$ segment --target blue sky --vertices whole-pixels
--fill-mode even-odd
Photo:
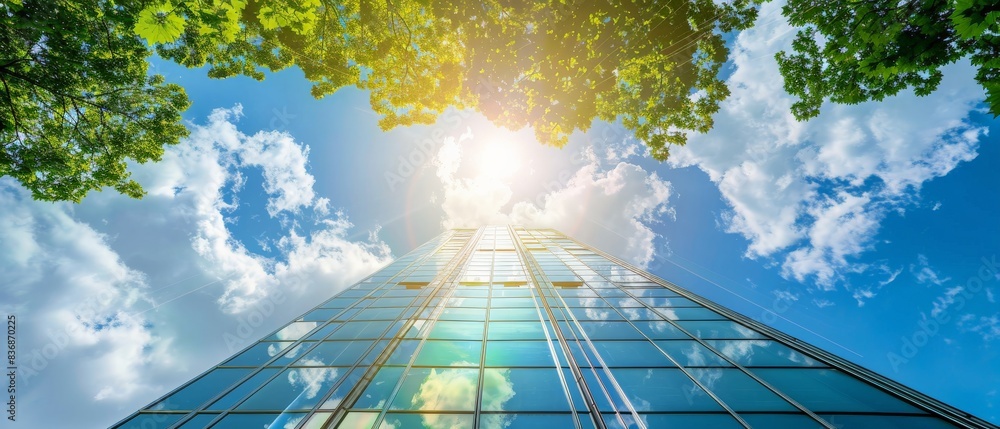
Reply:
[[[642,146],[619,125],[596,122],[590,132],[574,134],[564,149],[545,147],[534,141],[531,130],[500,130],[474,112],[447,111],[436,124],[381,131],[364,92],[349,87],[321,100],[312,99],[298,69],[271,74],[262,83],[246,79],[209,80],[204,72],[155,61],[154,71],[185,87],[194,104],[185,114],[193,135],[158,162],[131,168],[150,195],[138,202],[109,192],[91,194],[80,205],[37,203],[12,180],[0,178],[0,267],[7,279],[0,288],[0,310],[18,316],[22,373],[18,409],[22,427],[98,427],[114,423],[337,291],[450,227],[511,222],[557,229],[635,263],[701,295],[988,420],[999,423],[1000,331],[997,202],[1000,122],[983,113],[982,94],[966,61],[947,67],[940,90],[922,99],[905,93],[882,102],[848,106],[824,105],[822,115],[804,124],[792,120],[772,56],[794,35],[768,2],[757,27],[734,38],[727,73],[732,93],[717,116],[714,131],[693,137],[664,164],[648,159]]]

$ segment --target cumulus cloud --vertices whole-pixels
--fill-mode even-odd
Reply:
[[[657,235],[650,226],[661,218],[674,214],[668,204],[672,191],[669,183],[639,166],[621,160],[636,153],[627,146],[611,148],[607,165],[589,148],[574,159],[572,170],[566,172],[564,181],[531,201],[514,199],[509,178],[487,174],[459,175],[460,166],[465,158],[462,143],[475,137],[468,133],[457,139],[447,138],[435,157],[436,171],[444,190],[442,206],[445,215],[442,223],[445,228],[476,227],[486,224],[512,223],[529,227],[554,228],[640,265],[647,265],[654,257]]]
[[[316,179],[307,171],[308,147],[298,143],[287,133],[268,131],[247,135],[238,130],[236,123],[241,114],[241,106],[230,109],[217,109],[209,116],[207,125],[193,125],[191,135],[184,144],[169,149],[162,162],[156,165],[140,167],[138,176],[146,179],[144,183],[152,198],[166,200],[178,215],[196,227],[191,239],[192,247],[202,258],[204,268],[224,280],[225,289],[218,302],[228,311],[236,313],[244,311],[281,287],[283,291],[299,292],[320,283],[342,287],[388,262],[390,255],[389,247],[377,237],[377,231],[372,232],[366,241],[347,240],[348,230],[353,227],[345,213],[338,211],[330,218],[330,199],[316,198],[313,188]],[[296,222],[281,222],[291,225],[286,235],[276,241],[286,260],[275,260],[253,253],[231,235],[227,216],[239,203],[234,199],[226,200],[226,190],[242,186],[242,171],[254,168],[262,169],[263,190],[267,195],[267,210],[270,216],[295,215],[308,208],[319,218],[313,230],[305,235],[295,229]]]
[[[4,280],[0,285],[0,311],[19,316],[19,350],[22,393],[18,399],[25,412],[17,417],[30,427],[107,426],[234,352],[227,335],[246,344],[313,303],[310,292],[332,294],[387,263],[393,256],[376,231],[355,239],[347,214],[337,210],[329,199],[316,196],[308,166],[308,148],[285,133],[261,132],[247,136],[236,127],[240,107],[213,111],[205,124],[190,124],[191,137],[167,149],[161,163],[132,166],[134,176],[149,193],[143,200],[133,200],[114,193],[96,193],[77,205],[35,202],[24,188],[8,178],[0,178],[0,240],[5,248],[0,254]],[[248,174],[261,174],[261,201],[266,201],[266,220],[274,223],[273,252],[262,256],[247,248],[233,232],[235,211]],[[308,388],[333,375],[301,371],[298,381]],[[258,322],[246,333],[237,328],[254,312]],[[36,412],[55,406],[67,412],[57,414]],[[186,297],[182,305],[167,305]]]
[[[979,140],[987,130],[970,122],[969,115],[984,96],[974,79],[974,69],[966,60],[944,68],[944,79],[936,93],[920,98],[908,92],[877,102],[854,105],[824,105],[821,115],[807,122],[796,121],[789,112],[793,99],[784,92],[773,54],[789,48],[795,32],[780,15],[781,2],[764,3],[757,26],[738,35],[731,56],[735,69],[727,82],[733,93],[715,117],[715,128],[705,135],[692,135],[688,145],[673,150],[670,162],[676,166],[695,166],[706,172],[717,185],[730,210],[722,217],[727,231],[742,235],[749,241],[746,256],[772,258],[780,263],[784,277],[817,284],[821,289],[834,289],[849,273],[869,269],[851,262],[853,258],[872,248],[882,220],[892,211],[904,210],[927,181],[945,175],[961,163],[975,159]],[[855,294],[862,300],[874,295],[873,289]]]

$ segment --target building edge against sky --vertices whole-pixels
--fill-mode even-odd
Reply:
[[[991,424],[718,305],[553,230],[501,226],[446,231],[111,427],[116,428],[272,428],[276,429],[363,428],[509,428],[560,427],[590,428],[729,427],[908,428],[996,428]]]

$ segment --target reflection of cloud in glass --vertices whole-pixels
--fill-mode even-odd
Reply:
[[[318,326],[318,322],[293,322],[275,334],[278,340],[297,340]]]
[[[754,347],[766,347],[770,344],[768,341],[758,340],[751,340],[749,341],[725,341],[720,351],[726,356],[736,361],[752,363],[752,356],[754,352]]]
[[[417,393],[412,397],[411,402],[415,409],[424,410],[474,410],[477,392],[477,371],[465,369],[432,369],[429,375],[421,384]],[[503,404],[514,396],[513,384],[509,380],[509,369],[486,368],[483,375],[483,397],[481,410],[503,411]],[[456,429],[471,428],[470,421],[463,416],[440,414],[425,414],[421,416],[426,429]],[[491,416],[483,418],[495,424],[488,427],[504,427],[501,420],[503,416]],[[399,425],[392,423],[384,424],[379,429],[394,429]],[[469,365],[465,362],[454,362],[451,366]]]
[[[280,342],[282,343],[273,343],[268,346],[267,351],[268,356],[273,357],[279,353],[287,348],[291,343]],[[284,358],[293,359],[297,356],[299,351],[303,350],[303,346],[304,345],[300,344],[285,354]]]
[[[733,323],[733,329],[740,335],[744,338],[751,338],[756,337],[757,333],[751,329],[735,323]]]
[[[668,319],[673,320],[678,320],[679,318],[676,314],[676,312],[671,308],[657,308],[658,312],[660,313]]]
[[[690,348],[683,350],[682,352],[687,359],[686,366],[706,366],[706,356],[702,353],[700,348],[697,347],[696,343],[690,343]]]
[[[304,417],[298,417],[290,419],[282,426],[282,429],[295,429],[295,428],[298,424]],[[274,426],[273,424],[270,426]],[[271,427],[268,428],[271,429]],[[278,428],[273,428],[276,429]]]
[[[290,371],[288,375],[288,382],[294,387],[304,389],[297,399],[312,399],[316,397],[323,383],[335,381],[338,375],[338,368],[320,367],[318,368],[303,368]],[[322,362],[315,361],[311,359],[303,360],[303,364],[316,365],[322,365]]]

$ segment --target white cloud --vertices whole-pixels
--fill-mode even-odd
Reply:
[[[978,316],[971,314],[966,314],[959,318],[958,323],[959,328],[965,331],[976,333],[982,336],[984,341],[991,341],[1000,337],[1000,314],[994,314],[991,316]]]
[[[159,164],[139,167],[139,176],[147,179],[144,183],[152,198],[162,198],[196,228],[191,239],[193,247],[201,257],[204,269],[225,280],[225,289],[218,302],[228,311],[236,313],[244,311],[276,290],[280,285],[284,290],[301,291],[318,281],[341,288],[389,261],[389,248],[373,234],[364,242],[346,240],[347,232],[352,226],[343,212],[336,212],[334,218],[325,218],[331,211],[329,198],[316,198],[313,190],[314,178],[307,170],[308,147],[297,143],[286,133],[262,132],[249,136],[239,131],[234,123],[241,114],[241,106],[231,109],[217,109],[209,116],[207,125],[193,125],[191,135],[184,144],[170,149]],[[226,215],[238,205],[237,201],[225,201],[227,186],[241,187],[239,175],[248,168],[261,168],[264,179],[263,190],[268,195],[267,210],[272,218],[283,214],[297,214],[303,209],[313,209],[313,213],[321,217],[309,235],[303,237],[295,230],[293,221],[286,235],[276,242],[288,260],[276,261],[253,253],[231,235]]]
[[[851,259],[874,247],[874,239],[887,212],[904,210],[926,181],[945,175],[962,162],[976,158],[979,138],[987,131],[970,123],[969,114],[983,97],[982,89],[974,82],[974,69],[966,60],[943,68],[945,77],[936,93],[918,98],[909,92],[877,102],[848,105],[825,104],[821,115],[807,122],[796,121],[790,114],[791,97],[784,92],[773,54],[789,47],[795,32],[780,15],[781,2],[763,4],[760,19],[756,27],[738,34],[731,57],[736,69],[727,81],[733,93],[715,117],[715,128],[706,135],[691,135],[688,145],[673,149],[670,162],[676,166],[698,166],[716,183],[730,210],[723,218],[725,228],[748,239],[747,257],[767,257],[781,261],[783,275],[804,282],[813,282],[828,290],[841,283],[846,273],[867,270]],[[857,295],[863,298],[874,291],[860,291]]]
[[[437,174],[444,188],[442,206],[445,216],[442,223],[445,228],[476,227],[485,224],[513,223],[531,227],[554,228],[642,266],[653,259],[657,234],[649,227],[662,216],[674,213],[667,204],[671,195],[670,184],[637,165],[621,161],[606,167],[589,148],[565,175],[567,179],[559,186],[532,199],[514,201],[513,192],[508,178],[485,174],[459,177],[459,167],[465,158],[460,143],[472,135],[467,134],[457,140],[452,138],[446,139],[435,159]],[[614,149],[615,159],[631,156],[628,148]]]
[[[236,351],[233,347],[244,346],[315,303],[316,293],[328,296],[391,260],[389,248],[373,230],[359,239],[351,238],[351,224],[345,213],[334,210],[330,199],[315,196],[313,176],[308,173],[308,148],[286,134],[267,132],[246,136],[235,127],[240,108],[214,111],[205,125],[191,125],[192,137],[167,149],[162,162],[133,166],[134,175],[149,193],[143,200],[132,200],[112,192],[91,194],[81,205],[32,202],[29,193],[9,179],[0,177],[0,242],[10,251],[0,252],[0,268],[5,274],[0,286],[0,311],[20,317],[19,352],[24,373],[19,380],[19,422],[31,427],[107,426]],[[276,228],[269,257],[256,254],[237,239],[233,210],[239,207],[238,196],[248,174],[259,173],[263,178],[261,201]],[[311,387],[320,375],[304,372],[301,381]],[[252,314],[257,317],[247,333],[240,329]],[[64,413],[44,413],[55,406]]]
[[[910,264],[910,272],[916,279],[918,283],[925,284],[941,285],[950,280],[950,277],[946,277],[941,275],[930,266],[928,259],[925,255],[919,254],[917,258],[917,264]]]

